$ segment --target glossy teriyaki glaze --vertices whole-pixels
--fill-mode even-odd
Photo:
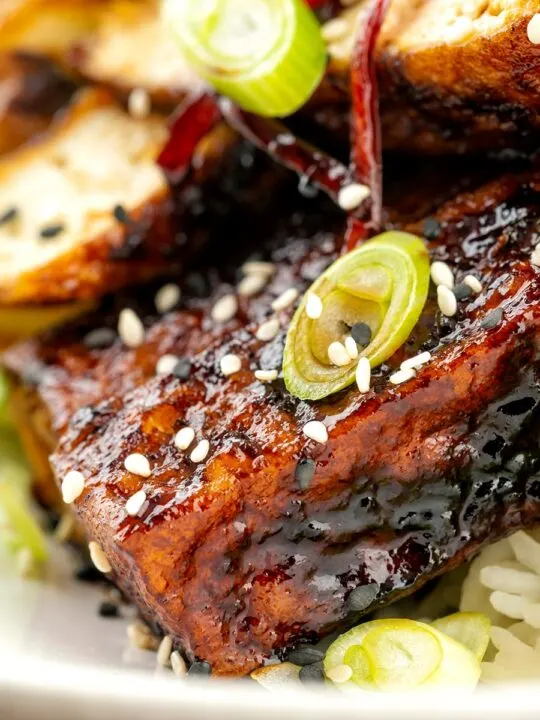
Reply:
[[[93,354],[91,367],[68,381],[83,389],[86,373],[95,388],[64,433],[52,462],[59,478],[76,468],[88,481],[76,508],[91,537],[100,543],[113,566],[116,580],[151,622],[172,636],[188,658],[208,660],[216,674],[243,674],[303,640],[311,641],[380,604],[420,587],[427,579],[462,562],[480,546],[537,519],[539,484],[535,438],[540,391],[538,374],[539,272],[529,260],[538,238],[540,183],[538,176],[502,180],[444,206],[430,226],[432,259],[446,259],[460,280],[470,272],[482,281],[483,293],[461,300],[456,318],[441,317],[432,292],[421,321],[408,343],[374,374],[372,392],[362,397],[354,387],[316,405],[300,402],[288,395],[280,379],[268,385],[255,379],[255,369],[280,369],[284,338],[293,307],[279,313],[281,332],[268,343],[255,338],[256,329],[271,316],[271,301],[290,286],[303,292],[337,254],[341,239],[332,220],[323,225],[314,214],[298,215],[259,252],[276,263],[276,272],[260,296],[240,299],[237,317],[220,327],[210,315],[216,299],[232,291],[231,285],[218,285],[193,315],[188,309],[172,313],[156,323],[178,331],[178,345],[166,349],[185,356],[188,345],[181,330],[196,317],[199,348],[189,346],[190,371],[188,379],[166,376],[129,384],[134,360],[117,360],[116,371],[125,376],[113,380],[100,353]],[[198,464],[189,459],[193,447],[182,453],[173,444],[174,433],[186,425],[211,442],[208,456]],[[415,378],[400,386],[389,385],[388,376],[402,361],[427,348],[434,356]],[[149,459],[153,474],[146,480],[125,471],[123,461],[130,452],[141,452]],[[316,444],[302,433],[309,420],[323,421],[330,435],[327,445]],[[149,503],[139,518],[127,518],[125,500],[143,488]],[[42,386],[69,367],[71,358],[52,348],[60,361],[43,370]],[[225,379],[220,371],[220,359],[229,352],[241,357],[241,371]],[[165,346],[148,343],[134,353],[151,367]],[[109,396],[113,381],[118,395],[99,403],[96,389]],[[299,483],[298,465],[308,459],[314,474],[304,472]],[[68,382],[57,394],[74,392]],[[118,357],[133,357],[117,347]],[[9,365],[16,370],[16,350]]]

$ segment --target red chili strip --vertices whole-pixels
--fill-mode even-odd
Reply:
[[[166,172],[171,182],[178,183],[183,179],[189,170],[194,152],[199,142],[208,134],[221,118],[221,114],[216,99],[212,94],[205,92],[188,96],[171,118],[169,138],[158,159],[158,163]]]
[[[352,164],[356,181],[366,185],[370,188],[369,209],[369,220],[360,220],[351,216],[349,220],[345,246],[346,251],[352,250],[358,243],[380,230],[382,219],[383,196],[382,179],[382,152],[378,86],[376,74],[375,48],[390,0],[373,0],[362,31],[357,40],[354,51],[351,69],[352,91]]]
[[[249,141],[271,156],[278,162],[299,174],[299,176],[329,195],[337,203],[339,191],[352,182],[352,171],[342,163],[292,134],[284,124],[276,120],[263,117],[243,111],[226,98],[220,98],[219,104],[224,117],[230,126]]]

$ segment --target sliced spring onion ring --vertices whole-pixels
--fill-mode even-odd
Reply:
[[[357,692],[363,690],[398,692],[432,688],[440,686],[452,686],[468,690],[476,688],[480,675],[480,662],[468,648],[427,624],[405,619],[388,619],[369,622],[351,630],[338,638],[328,649],[324,662],[325,675],[331,680],[336,676],[335,669],[344,665],[352,669],[352,677],[346,682],[336,684],[337,688],[345,692]]]
[[[9,425],[7,411],[9,390],[5,375],[0,372],[0,546],[5,545],[12,551],[28,550],[36,563],[42,563],[47,557],[46,543],[42,532],[31,511],[30,486],[31,478],[15,433]]]
[[[2,527],[1,535],[12,550],[28,549],[36,562],[40,563],[45,561],[47,557],[46,545],[42,531],[29,510],[29,499],[10,481],[0,481],[0,523]]]
[[[323,313],[319,319],[313,320],[306,315],[307,292],[291,323],[287,337],[283,363],[285,382],[288,390],[295,396],[305,400],[320,400],[354,383],[357,360],[344,367],[338,367],[329,362],[328,349],[332,342],[343,342],[353,325],[361,322],[370,326],[372,337],[370,344],[360,350],[359,357],[368,357],[372,368],[387,360],[407,339],[418,321],[426,302],[429,286],[429,257],[423,241],[416,236],[400,232],[387,232],[371,240],[332,264],[311,287],[309,292],[316,294],[323,302]]]
[[[326,50],[319,23],[313,12],[304,0],[163,0],[163,15],[186,58],[204,79],[220,93],[230,98],[246,110],[262,115],[278,117],[292,114],[309,99],[323,77],[326,65]]]
[[[479,661],[483,660],[485,654],[490,641],[491,623],[490,619],[485,615],[481,613],[469,612],[460,612],[435,620],[432,624],[433,627],[449,636],[466,647],[476,656]]]

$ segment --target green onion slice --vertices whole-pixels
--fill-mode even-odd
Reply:
[[[479,661],[483,660],[485,654],[490,641],[491,623],[490,619],[485,615],[481,613],[469,612],[460,612],[435,620],[432,624],[433,627],[449,636],[469,649]]]
[[[298,110],[311,96],[323,77],[326,66],[326,49],[317,18],[304,0],[163,0],[163,15],[186,58],[204,79],[220,93],[230,98],[246,110],[265,116],[286,116]]]
[[[6,545],[11,551],[29,550],[35,562],[40,563],[46,559],[47,555],[46,543],[42,532],[31,511],[31,478],[20,446],[14,431],[9,424],[8,402],[9,388],[5,375],[0,372],[0,545]]]
[[[468,648],[427,624],[405,619],[388,619],[369,622],[351,630],[338,638],[328,649],[324,662],[325,675],[331,680],[336,676],[335,669],[344,665],[352,669],[352,677],[345,683],[336,683],[336,687],[344,692],[357,692],[361,690],[400,692],[444,686],[453,686],[469,690],[476,688],[480,675],[480,662]]]
[[[0,541],[4,541],[12,550],[28,549],[31,553],[34,560],[39,563],[44,562],[47,557],[47,550],[43,534],[38,524],[32,515],[29,506],[29,501],[25,494],[12,483],[5,481],[0,481],[0,524],[1,528]]]
[[[429,257],[423,241],[417,236],[395,231],[385,233],[367,242],[335,262],[315,281],[309,292],[317,295],[323,303],[323,313],[318,319],[310,319],[306,313],[306,305],[309,293],[305,295],[293,319],[288,332],[284,356],[284,375],[287,388],[296,397],[306,400],[320,400],[350,385],[355,381],[356,359],[344,366],[333,365],[328,356],[328,349],[332,342],[343,342],[355,324],[366,323],[371,331],[371,341],[367,347],[359,349],[359,357],[367,357],[372,368],[384,362],[406,341],[418,321],[426,302],[429,286]]]

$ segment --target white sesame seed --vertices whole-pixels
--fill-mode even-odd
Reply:
[[[431,357],[431,353],[427,351],[406,360],[401,363],[400,369],[405,370],[414,369],[420,367],[430,361]]]
[[[274,264],[269,262],[257,261],[247,261],[242,267],[242,272],[246,275],[265,275],[269,277],[275,273],[276,268]]]
[[[221,372],[226,376],[228,376],[237,373],[241,368],[241,360],[239,356],[234,354],[226,354],[221,358],[220,363]]]
[[[391,375],[389,379],[392,384],[397,385],[401,384],[415,377],[416,373],[412,367],[407,369],[402,369]]]
[[[192,428],[188,427],[184,427],[175,434],[174,443],[177,449],[182,450],[186,450],[192,443],[195,438],[195,432]]]
[[[90,541],[88,547],[91,559],[95,567],[101,572],[105,574],[110,573],[112,569],[112,567],[108,559],[100,545],[94,541]]]
[[[130,348],[135,348],[140,346],[144,342],[145,332],[143,324],[137,314],[131,308],[125,308],[120,313],[118,323],[118,334],[126,346]]]
[[[272,309],[277,312],[284,310],[295,302],[298,297],[299,293],[295,288],[289,288],[273,301],[271,305]]]
[[[540,44],[540,13],[535,13],[531,18],[528,24],[527,31],[527,35],[530,42],[534,44]]]
[[[264,382],[271,382],[277,379],[278,375],[278,370],[258,370],[254,373],[257,380]]]
[[[157,292],[154,300],[157,311],[161,314],[167,313],[177,305],[181,297],[181,291],[178,285],[170,283],[165,285]]]
[[[256,337],[260,340],[266,342],[273,340],[278,334],[280,329],[279,322],[276,318],[271,318],[260,326],[256,332]]]
[[[327,443],[328,439],[328,432],[326,426],[322,422],[318,421],[310,421],[304,425],[303,429],[303,433],[310,439],[318,443],[323,444]]]
[[[335,341],[330,344],[328,348],[328,356],[331,363],[339,367],[343,367],[348,365],[351,363],[351,359],[344,345],[340,341]]]
[[[61,490],[63,501],[67,504],[73,503],[82,493],[84,489],[84,482],[85,484],[84,476],[78,471],[70,471],[62,481]]]
[[[478,294],[482,292],[483,287],[481,283],[475,276],[471,275],[467,275],[463,281],[474,293]]]
[[[309,292],[307,296],[306,305],[305,307],[307,316],[311,319],[318,319],[322,315],[323,309],[323,304],[319,296],[312,292]]]
[[[132,517],[135,517],[139,515],[143,509],[146,503],[147,498],[146,494],[144,490],[140,490],[130,497],[127,501],[125,507],[127,514]]]
[[[135,88],[130,93],[128,99],[128,111],[131,116],[136,119],[144,119],[148,117],[151,111],[151,99],[148,91],[144,88]]]
[[[128,455],[124,461],[124,466],[127,471],[136,475],[147,478],[151,475],[151,470],[149,461],[145,456],[139,453],[135,453]]]
[[[356,372],[356,381],[358,388],[361,393],[366,393],[370,391],[371,375],[371,367],[369,359],[365,357],[361,357],[359,361]]]
[[[197,445],[192,452],[190,456],[191,461],[195,463],[203,462],[206,458],[209,452],[210,446],[209,441],[203,438]]]
[[[185,661],[181,655],[178,651],[173,651],[170,656],[170,662],[174,675],[178,677],[184,677],[187,673],[187,667]]]
[[[326,675],[333,683],[338,684],[342,684],[347,682],[351,679],[353,675],[353,671],[351,667],[345,664],[341,664],[326,671]]]
[[[454,316],[457,311],[457,298],[450,288],[440,284],[437,289],[438,304],[439,308],[443,315],[450,317]]]
[[[161,641],[157,653],[157,664],[162,667],[168,667],[172,664],[170,663],[173,644],[171,636],[165,635]]]
[[[353,183],[344,187],[339,191],[338,198],[338,203],[341,208],[346,211],[352,211],[359,207],[364,200],[370,196],[371,192],[369,188],[365,185],[357,183]]]
[[[129,624],[126,630],[129,641],[132,646],[138,649],[144,650],[157,651],[160,642],[147,625],[139,620],[136,620]]]
[[[158,361],[156,365],[156,373],[159,375],[167,375],[172,374],[175,368],[179,362],[178,356],[170,354],[164,354]]]
[[[238,285],[237,290],[238,294],[243,297],[251,297],[256,295],[262,291],[268,282],[269,276],[261,273],[262,274],[250,274],[243,278]]]
[[[436,261],[430,267],[431,278],[436,286],[445,286],[451,290],[454,286],[455,282],[453,272],[446,262]]]
[[[235,316],[238,309],[238,302],[236,297],[232,294],[228,294],[219,299],[215,304],[212,309],[211,315],[213,320],[217,322],[226,322],[230,320]]]
[[[358,346],[356,342],[352,336],[347,336],[344,342],[345,348],[351,360],[356,360],[359,354],[358,350]]]

